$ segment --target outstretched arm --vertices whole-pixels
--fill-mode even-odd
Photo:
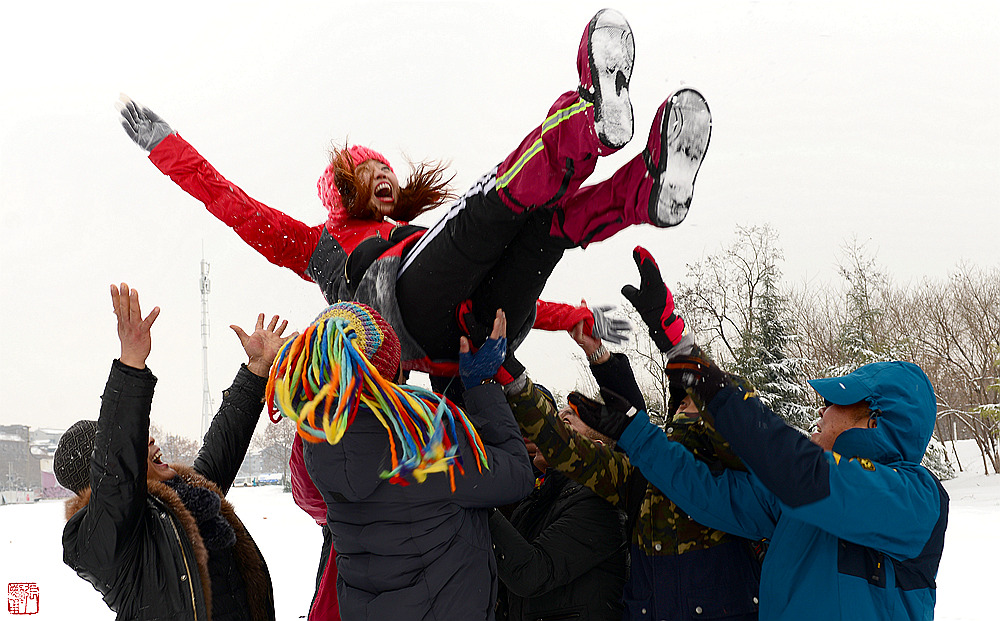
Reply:
[[[160,117],[148,108],[123,95],[118,107],[121,115],[121,123],[127,134],[141,147],[149,152],[149,158],[160,171],[167,175],[186,192],[204,204],[211,213],[231,228],[249,245],[272,263],[290,269],[303,278],[311,256],[319,241],[323,225],[311,227],[250,197],[238,187],[226,179]]]
[[[947,494],[936,479],[925,469],[914,464],[885,464],[824,450],[782,420],[743,386],[728,385],[706,400],[718,430],[759,479],[785,506],[785,510],[798,519],[816,526],[843,539],[884,551],[899,559],[913,558],[940,544],[948,509]],[[697,382],[691,390],[698,391],[702,388]]]
[[[284,341],[293,336],[282,337],[288,321],[280,321],[275,315],[265,327],[265,314],[259,314],[254,333],[248,334],[237,325],[230,326],[239,338],[248,356],[248,362],[241,366],[231,387],[223,392],[223,401],[205,436],[202,447],[194,463],[194,469],[216,483],[223,493],[227,493],[243,461],[263,406],[263,397],[270,365]]]
[[[80,517],[69,521],[63,535],[64,561],[83,574],[103,591],[117,579],[116,573],[128,560],[127,555],[134,553],[134,532],[138,528],[145,501],[150,409],[156,379],[145,365],[150,349],[150,329],[159,313],[158,306],[143,319],[137,292],[123,282],[120,287],[111,285],[111,295],[121,347],[121,358],[114,361],[102,399],[94,450],[90,465],[91,494],[89,504]],[[116,564],[107,561],[113,557],[123,562]]]
[[[712,472],[707,464],[699,460],[682,444],[671,441],[661,429],[649,421],[645,412],[640,411],[631,418],[619,440],[619,446],[627,452],[633,466],[639,468],[647,480],[698,522],[709,527],[752,539],[770,539],[783,509],[777,497],[770,493],[752,473],[726,469],[717,474]]]
[[[628,459],[623,453],[617,452],[605,445],[597,443],[571,429],[560,420],[554,406],[529,379],[520,390],[508,393],[507,399],[523,434],[538,445],[549,465],[584,485],[609,502],[626,508],[628,504],[629,483],[634,473]]]
[[[579,306],[561,303],[537,300],[535,320],[532,328],[549,331],[572,330],[582,322],[584,333],[614,344],[621,344],[627,341],[632,326],[627,320],[612,316],[610,312],[616,308],[612,305],[601,305],[589,308],[584,300]]]
[[[586,333],[585,326],[582,322],[570,330],[570,335],[581,348],[587,357],[591,371],[600,388],[609,390],[627,399],[633,407],[644,410],[646,406],[641,390],[638,385],[626,355],[621,353],[611,353],[604,347],[600,338]]]
[[[471,459],[466,459],[465,476],[456,477],[455,502],[465,507],[478,508],[500,506],[521,500],[530,493],[534,478],[525,445],[499,385],[491,379],[497,376],[506,356],[506,317],[502,310],[498,310],[490,337],[477,352],[472,353],[468,337],[462,337],[460,343],[460,370],[462,382],[466,388],[464,395],[467,416],[476,428],[487,452],[489,470],[477,471]],[[460,436],[460,440],[464,443],[466,438]]]

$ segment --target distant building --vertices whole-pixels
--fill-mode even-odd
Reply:
[[[67,496],[69,493],[58,485],[54,477],[52,463],[55,450],[64,430],[38,428],[32,429],[24,425],[0,425],[0,491],[30,491],[37,497]]]
[[[31,438],[27,425],[0,425],[0,489],[6,490],[28,490],[42,487],[41,461],[31,456]]]
[[[40,474],[40,485],[43,497],[56,497],[67,496],[70,492],[61,487],[56,480],[53,470],[53,459],[56,448],[64,430],[58,429],[36,428],[30,431],[29,450],[33,459],[38,459]]]

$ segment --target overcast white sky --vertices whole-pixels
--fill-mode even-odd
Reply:
[[[622,303],[620,285],[636,279],[629,251],[639,242],[654,252],[668,282],[683,278],[686,265],[730,240],[735,224],[769,223],[779,231],[788,280],[834,281],[839,248],[854,235],[877,251],[879,263],[900,280],[943,278],[962,260],[993,267],[1000,262],[996,231],[1000,222],[1000,8],[988,2],[649,2],[292,2],[4,3],[0,13],[0,216],[1,422],[64,428],[80,418],[95,418],[110,362],[119,352],[107,286],[124,280],[139,289],[145,310],[161,305],[149,365],[159,378],[153,419],[168,430],[196,437],[200,425],[202,377],[199,270],[202,253],[212,266],[210,380],[216,403],[244,355],[228,324],[251,327],[258,312],[279,313],[300,328],[325,304],[316,286],[268,263],[153,167],[119,127],[113,103],[123,91],[163,116],[228,178],[262,201],[312,225],[326,218],[314,188],[331,142],[349,139],[384,152],[402,174],[406,157],[449,159],[460,191],[506,155],[543,116],[557,94],[576,87],[575,54],[582,27],[596,10],[609,5],[622,11],[632,24],[637,48],[632,88],[637,136],[618,158],[603,163],[594,178],[601,178],[641,149],[657,104],[680,85],[699,88],[713,109],[714,133],[687,221],[673,231],[636,227],[605,243],[567,253],[544,293],[546,299]],[[572,389],[579,373],[566,335],[536,335],[525,344],[521,357],[536,378],[558,391]]]

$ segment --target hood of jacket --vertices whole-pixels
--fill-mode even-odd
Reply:
[[[868,429],[853,428],[841,433],[834,445],[834,451],[843,455],[863,456],[883,463],[902,460],[917,463],[921,461],[933,432],[937,409],[933,388],[925,373],[917,365],[907,362],[898,361],[872,363],[861,367],[853,373],[842,377],[811,380],[810,384],[823,398],[843,406],[866,400],[877,421],[877,427]]]

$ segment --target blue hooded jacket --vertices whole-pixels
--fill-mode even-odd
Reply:
[[[839,435],[832,451],[824,451],[767,409],[753,394],[731,385],[718,393],[707,406],[718,429],[752,472],[726,471],[715,476],[681,445],[671,442],[641,411],[625,430],[619,444],[648,479],[700,523],[747,537],[771,540],[761,573],[760,620],[932,620],[936,591],[935,579],[943,547],[949,499],[938,479],[920,464],[936,418],[936,402],[930,381],[918,366],[903,361],[869,364],[844,377],[809,382],[827,400],[844,406],[867,400],[879,424],[873,429],[850,428]]]

